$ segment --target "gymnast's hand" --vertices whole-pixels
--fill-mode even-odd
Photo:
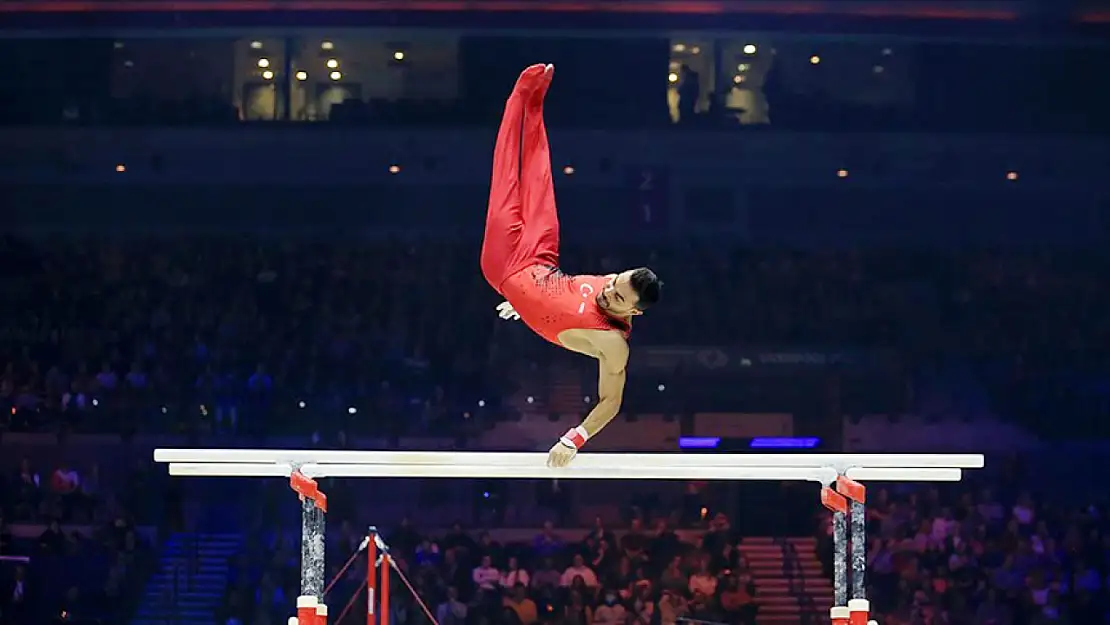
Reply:
[[[505,301],[498,305],[496,309],[500,318],[504,320],[519,320],[520,316],[509,302]]]
[[[560,441],[550,449],[546,465],[552,468],[559,468],[566,467],[573,460],[577,453],[577,448]]]

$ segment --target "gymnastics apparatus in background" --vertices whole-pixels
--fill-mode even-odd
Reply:
[[[976,454],[742,454],[701,455],[622,453],[581,453],[568,468],[552,469],[545,466],[546,453],[287,450],[263,449],[159,449],[154,451],[154,461],[168,464],[169,475],[204,477],[285,477],[302,501],[302,544],[301,595],[297,601],[297,616],[289,619],[290,625],[327,625],[326,595],[362,552],[367,551],[367,625],[388,625],[389,569],[397,572],[432,623],[436,620],[389,555],[388,547],[372,526],[359,549],[325,589],[324,524],[327,500],[314,479],[325,477],[565,479],[728,480],[812,481],[821,484],[820,503],[833,513],[834,563],[834,604],[829,613],[833,625],[870,625],[870,607],[865,590],[866,554],[865,481],[909,481],[960,482],[963,469],[983,468],[984,456]],[[336,621],[341,621],[359,594],[354,595]],[[380,611],[375,610],[375,600],[380,597]]]

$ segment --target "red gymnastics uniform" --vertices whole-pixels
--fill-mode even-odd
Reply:
[[[508,100],[495,146],[491,187],[481,259],[481,268],[486,279],[513,307],[527,326],[548,341],[560,345],[558,334],[569,329],[617,330],[628,336],[630,327],[625,321],[608,316],[597,304],[597,295],[609,284],[606,276],[564,274],[558,269],[559,251],[559,225],[551,171],[550,150],[543,118],[543,99],[550,76],[541,71],[530,75],[527,69]]]

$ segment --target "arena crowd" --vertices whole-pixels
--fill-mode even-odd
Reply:
[[[674,515],[650,519],[634,518],[626,528],[609,528],[598,520],[582,541],[564,540],[563,531],[549,523],[530,541],[499,542],[498,531],[466,530],[459,523],[444,533],[429,534],[407,519],[386,534],[395,559],[438,622],[453,625],[533,625],[540,622],[564,625],[673,625],[682,618],[729,624],[757,623],[760,605],[759,591],[740,547],[742,540],[723,513],[708,514],[705,521],[686,524],[686,542],[675,532]],[[1002,478],[937,488],[878,489],[869,505],[868,589],[877,621],[894,625],[1011,625],[1088,624],[1108,622],[1110,524],[1103,505],[1050,503],[1024,491],[1015,471]],[[220,621],[228,623],[273,623],[288,611],[299,584],[299,537],[282,526],[261,528],[239,557]],[[391,613],[394,625],[417,625],[429,621],[402,582],[392,584]],[[330,531],[329,562],[333,576],[363,538],[348,522]],[[365,584],[365,563],[359,560],[339,580],[328,601],[334,612]],[[830,518],[815,513],[813,528],[829,574],[831,565]],[[360,612],[342,623],[360,623]]]
[[[477,244],[469,241],[201,239],[107,241],[87,239],[3,240],[3,255],[13,269],[0,288],[0,427],[29,431],[240,433],[253,436],[469,432],[513,413],[502,400],[513,391],[515,373],[552,357],[556,350],[507,330],[492,309],[498,301],[476,270]],[[664,277],[673,275],[666,302],[637,324],[638,345],[843,345],[891,348],[902,354],[905,384],[960,370],[959,384],[975,386],[990,399],[985,409],[1032,420],[1044,402],[1097,404],[1087,382],[1071,384],[1072,378],[1097,371],[1110,338],[1102,280],[1108,259],[1103,255],[1064,251],[808,251],[679,244],[564,251],[570,269],[603,272],[646,262]],[[448,324],[439,303],[451,302]]]
[[[8,276],[0,285],[0,428],[7,431],[212,434],[243,441],[284,434],[327,436],[467,433],[513,414],[502,399],[513,391],[512,371],[543,362],[554,351],[537,341],[522,343],[492,311],[498,301],[476,270],[477,246],[473,242],[353,240],[198,239],[108,241],[85,239],[3,241]],[[1103,255],[1061,251],[807,251],[679,244],[565,252],[579,270],[607,271],[646,261],[663,276],[684,276],[638,327],[637,339],[649,344],[843,344],[894,349],[905,355],[907,381],[933,375],[949,385],[975,387],[989,398],[976,408],[1037,424],[1046,400],[1058,407],[1083,405],[1070,379],[1098,373],[1107,335]],[[1031,498],[1007,483],[989,490],[892,491],[871,508],[874,543],[869,555],[877,610],[883,623],[1087,624],[1104,621],[1109,541],[1104,508]],[[499,544],[496,531],[428,535],[410,524],[389,534],[404,568],[438,619],[456,625],[528,625],[539,621],[586,625],[672,625],[679,617],[747,624],[759,617],[759,598],[732,531],[712,531],[692,545],[655,530],[616,540],[603,529],[584,544],[562,541],[558,529],[530,544]],[[15,625],[38,624],[64,613],[77,620],[121,609],[151,550],[132,529],[142,518],[165,522],[138,493],[151,492],[151,482],[139,474],[102,478],[96,466],[44,465],[30,458],[0,479],[0,555],[25,555],[43,565],[0,567],[0,614]],[[296,594],[296,540],[282,528],[261,527],[237,562],[222,621],[264,625],[281,621]],[[415,625],[425,617],[396,584],[394,625]],[[331,562],[342,562],[353,548],[354,532],[336,529]],[[41,524],[41,537],[8,538],[2,529],[12,522]],[[353,573],[335,593],[347,597],[362,581]],[[66,553],[65,577],[45,564]],[[74,522],[94,529],[74,537]],[[451,303],[450,324],[444,324],[444,301]],[[954,361],[962,375],[943,377]]]
[[[137,523],[155,521],[157,507],[150,502],[156,490],[145,471],[102,477],[98,464],[79,468],[62,461],[54,468],[39,465],[34,459],[22,459],[13,471],[0,473],[0,623],[7,625],[41,625],[49,623],[71,623],[77,625],[118,622],[127,618],[156,560],[155,546],[138,531]]]
[[[1034,625],[1104,623],[1110,619],[1107,598],[1110,570],[1106,547],[1110,546],[1110,527],[1105,506],[1075,502],[1070,505],[1050,504],[1020,490],[1020,484],[999,483],[983,489],[919,490],[896,494],[883,489],[869,510],[868,580],[870,596],[881,623],[900,625],[954,623]],[[825,542],[830,542],[831,522],[824,518],[820,535]]]

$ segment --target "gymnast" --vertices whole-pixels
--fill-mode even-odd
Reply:
[[[599,360],[598,402],[580,425],[567,431],[549,451],[547,466],[566,467],[583,445],[619,413],[625,386],[632,318],[659,300],[662,283],[650,268],[638,268],[604,276],[563,274],[559,268],[559,226],[553,185],[549,146],[543,116],[543,102],[555,72],[552,65],[532,65],[522,72],[507,102],[495,145],[491,186],[480,264],[485,279],[506,300],[496,308],[502,319],[520,320],[541,337],[562,347]]]

